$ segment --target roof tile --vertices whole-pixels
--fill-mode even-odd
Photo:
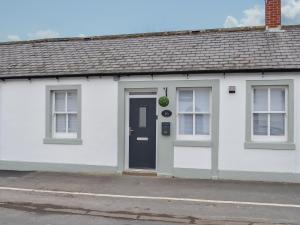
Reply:
[[[185,72],[191,70],[207,71],[212,70],[217,71],[246,69],[276,69],[280,68],[291,69],[300,69],[300,26],[286,26],[282,32],[268,32],[263,29],[248,29],[183,32],[121,36],[64,39],[44,40],[0,44],[0,77],[23,76],[37,76],[98,73],[131,73],[154,72]]]

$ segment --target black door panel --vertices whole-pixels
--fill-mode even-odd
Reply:
[[[134,98],[130,100],[130,113],[129,124],[130,128],[129,145],[129,168],[136,169],[155,169],[156,165],[156,98]]]

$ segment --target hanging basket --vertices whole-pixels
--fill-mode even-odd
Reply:
[[[169,100],[167,96],[163,96],[159,98],[159,104],[161,107],[165,107],[169,105]]]

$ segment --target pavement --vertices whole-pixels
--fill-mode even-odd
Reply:
[[[150,225],[163,224],[167,225],[176,224],[236,225],[300,224],[300,184],[222,181],[183,179],[156,177],[128,176],[101,174],[81,174],[59,173],[0,171],[0,224],[40,225],[81,224],[99,224],[114,225],[145,224]]]

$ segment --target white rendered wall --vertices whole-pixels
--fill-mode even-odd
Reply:
[[[177,168],[184,168],[203,169],[211,169],[211,150],[210,148],[196,147],[174,147],[174,167]]]
[[[118,83],[111,78],[93,78],[88,79],[62,79],[58,81],[53,79],[14,81],[8,81],[0,83],[0,160],[19,161],[65,163],[113,166],[117,166],[117,107]],[[219,75],[190,75],[188,80],[199,80],[220,79],[220,87],[219,170],[244,171],[279,172],[300,173],[300,135],[299,131],[300,123],[299,117],[300,109],[300,77],[296,74],[264,75],[233,75]],[[295,87],[295,141],[297,150],[262,150],[244,149],[245,133],[245,120],[246,80],[262,80],[293,79]],[[43,144],[43,139],[45,135],[45,85],[58,85],[61,84],[82,85],[82,145],[55,145]],[[174,150],[174,165],[178,168],[210,169],[211,157],[209,149],[177,147]],[[121,78],[121,80],[142,80],[146,81],[159,80],[187,80],[186,76],[153,77],[135,77]],[[228,95],[228,86],[236,86],[237,94]]]
[[[52,79],[10,81],[2,82],[0,88],[0,132],[1,136],[0,141],[0,160],[17,161],[38,162],[65,163],[95,165],[110,166],[117,166],[117,107],[118,83],[111,78],[99,78],[81,79],[60,79],[59,81]],[[45,89],[46,85],[69,85],[81,85],[82,93],[82,145],[61,145],[43,144],[43,140],[45,136]]]
[[[283,74],[251,74],[233,74],[219,75],[215,74],[207,75],[189,75],[188,80],[203,80],[218,79],[220,82],[220,109],[219,132],[219,170],[236,171],[278,172],[281,173],[300,173],[300,122],[299,118],[300,110],[300,104],[298,103],[300,98],[300,74],[288,74]],[[296,150],[280,150],[244,149],[245,137],[245,128],[246,88],[246,80],[277,80],[279,79],[294,79],[295,98],[294,102],[295,106],[294,118],[295,124],[295,136]],[[188,168],[203,169],[210,168],[211,161],[209,151],[203,151],[203,149],[183,147],[174,147],[174,167],[181,168]],[[137,81],[174,80],[187,80],[186,75],[176,75],[172,76],[136,77],[123,78],[123,80]],[[236,94],[228,94],[228,86],[236,86]]]
[[[294,127],[295,131],[295,138],[296,148],[294,160],[295,167],[295,171],[296,173],[300,173],[300,106],[299,102],[300,96],[300,78],[298,73],[297,75],[299,76],[295,76],[294,82],[295,88],[294,86],[295,98],[294,102],[295,102],[294,108],[295,106],[295,111],[294,115],[295,119]]]
[[[220,79],[221,84],[220,97],[220,112],[219,165],[220,170],[256,171],[265,172],[290,172],[288,173],[300,172],[299,168],[300,160],[299,148],[300,134],[297,132],[300,125],[297,116],[300,111],[299,105],[297,101],[300,98],[299,85],[300,78],[292,75],[290,76],[279,74],[277,76],[265,75],[247,75],[249,76],[238,75],[226,76],[225,79]],[[295,89],[295,131],[296,137],[295,142],[297,146],[297,150],[284,150],[244,149],[245,135],[245,126],[246,116],[245,112],[246,104],[246,80],[277,80],[280,79],[294,79]],[[228,94],[228,86],[236,86],[236,94]]]

